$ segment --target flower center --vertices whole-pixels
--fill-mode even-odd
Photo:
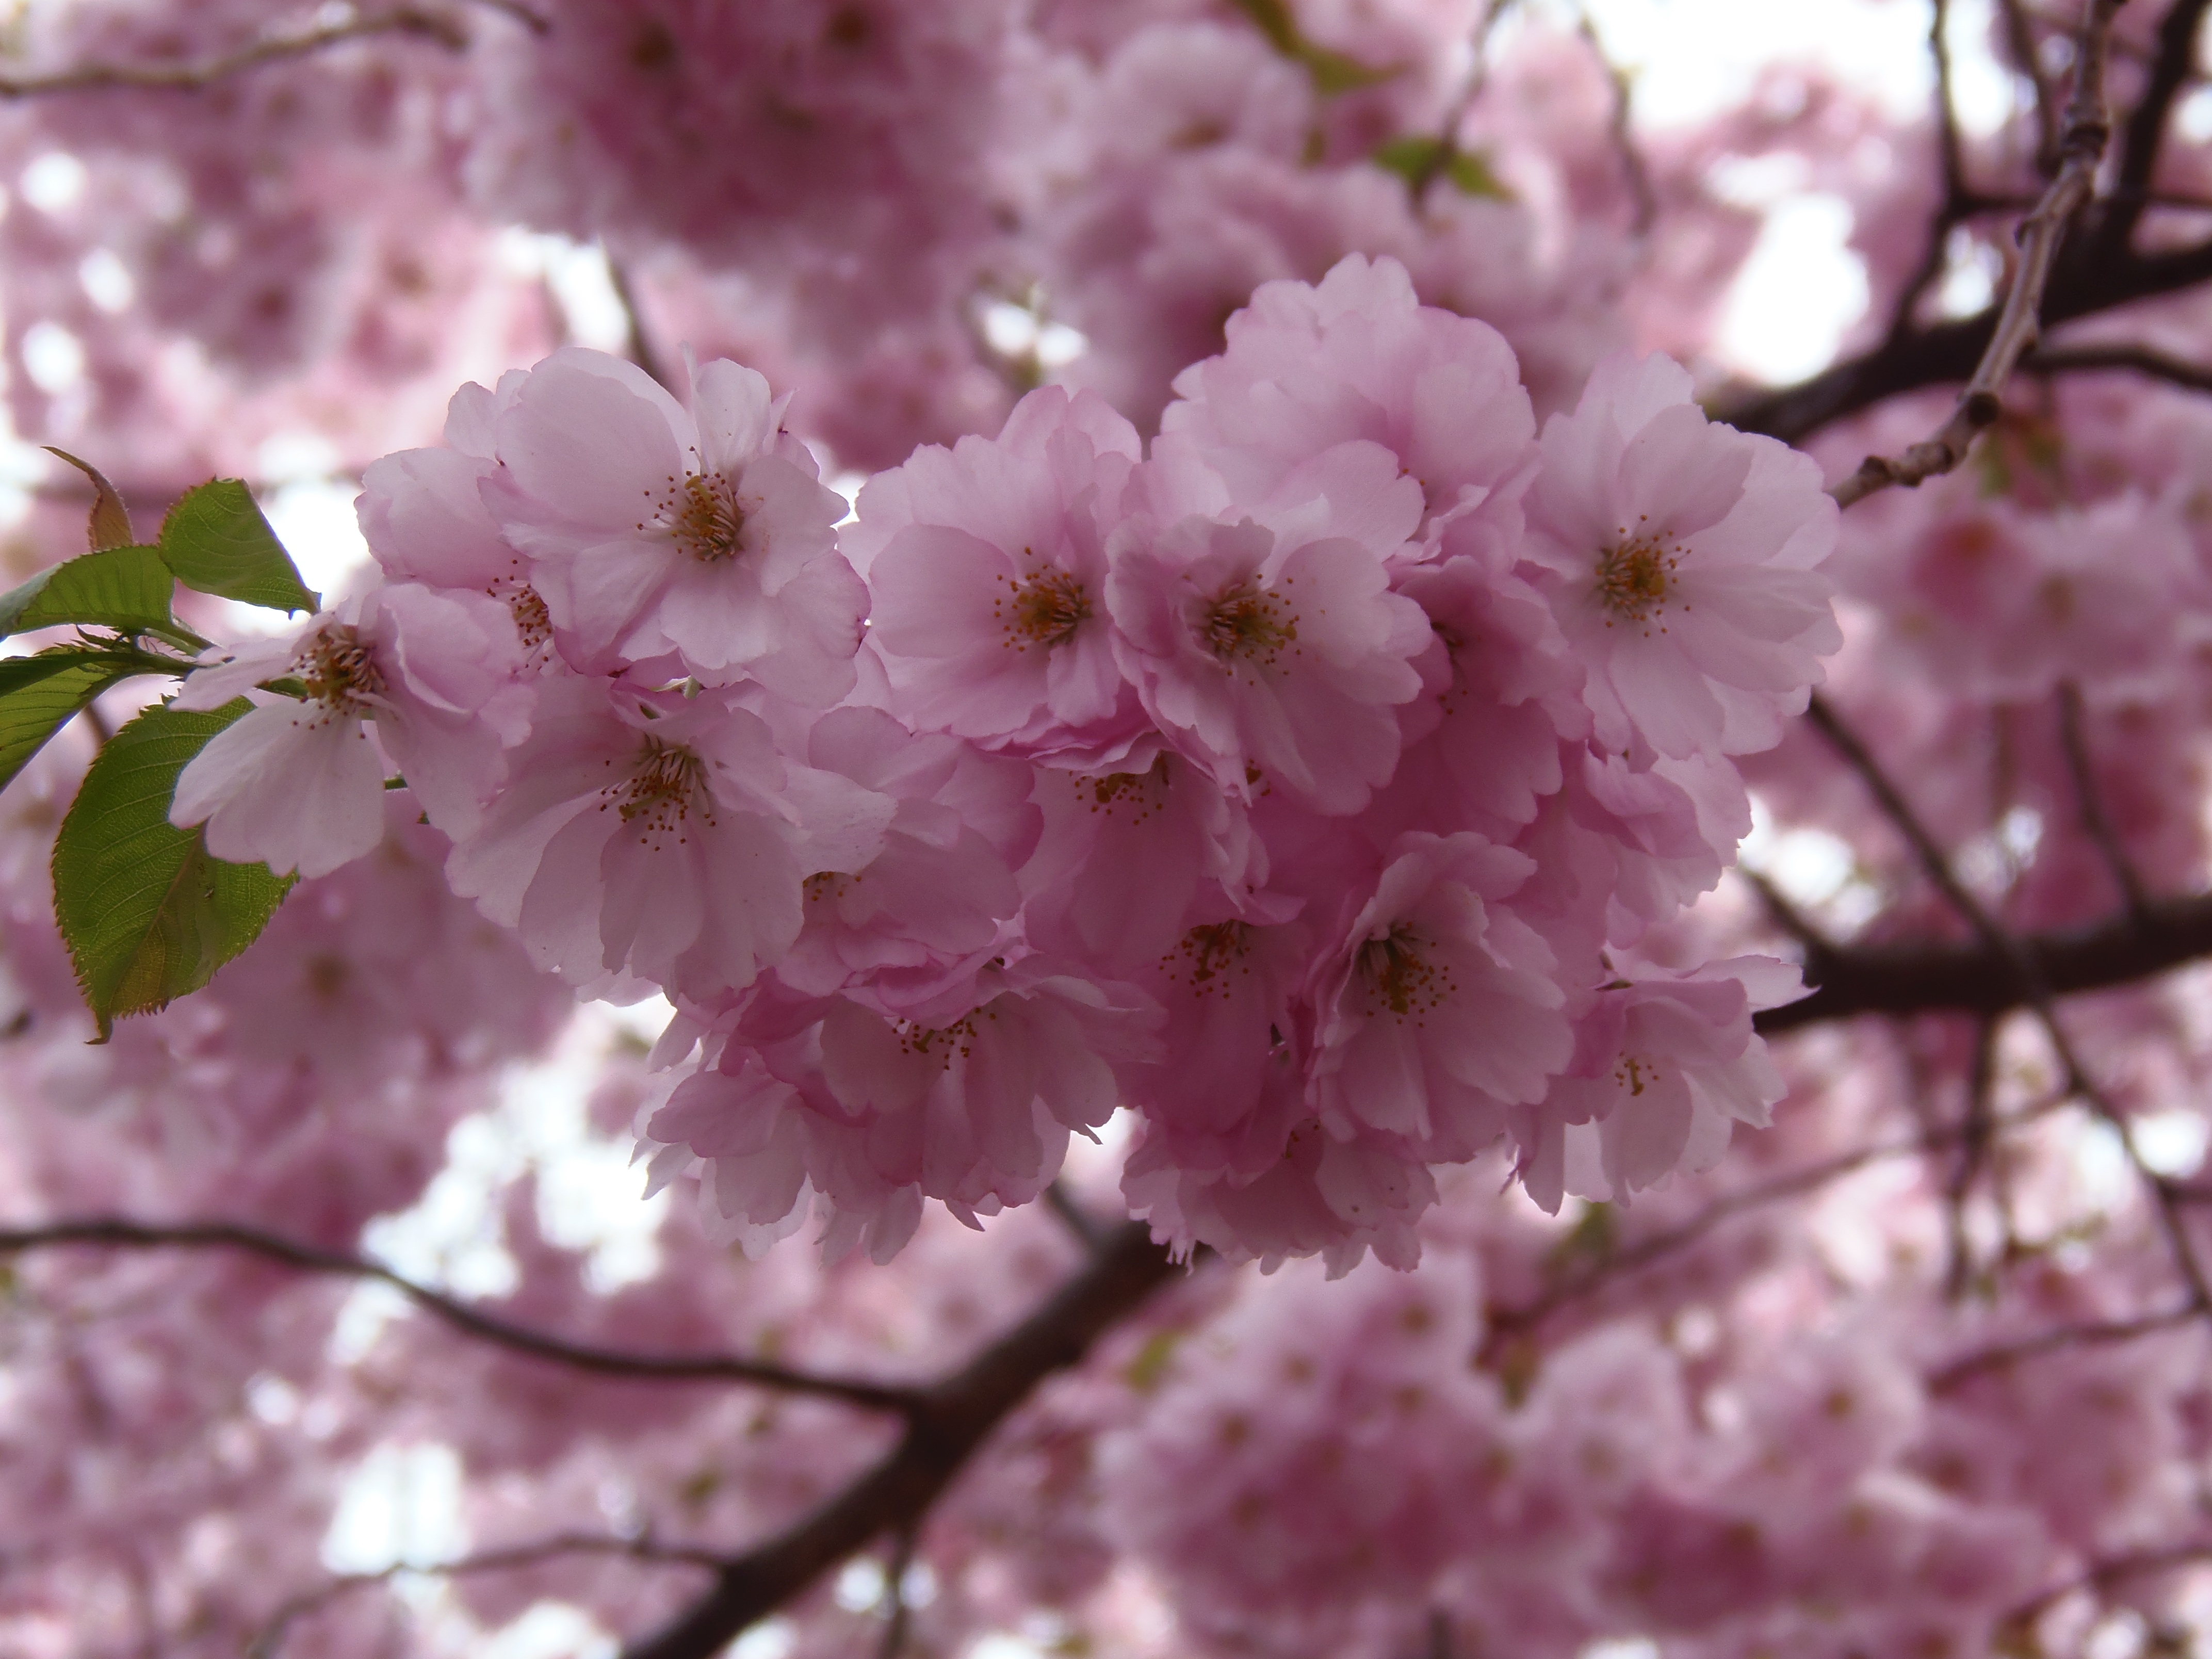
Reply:
[[[994,611],[1006,633],[1008,647],[1024,652],[1033,643],[1048,649],[1067,642],[1094,612],[1085,588],[1077,575],[1055,567],[1049,567],[1013,585],[1008,593],[994,602]]]
[[[1162,960],[1161,966],[1170,980],[1185,981],[1192,991],[1202,995],[1215,988],[1215,981],[1224,978],[1249,954],[1251,928],[1247,923],[1233,919],[1191,929]],[[1240,970],[1248,975],[1251,970],[1246,966]],[[1225,996],[1227,986],[1218,987]]]
[[[747,515],[732,482],[722,475],[702,473],[666,479],[666,489],[655,505],[655,519],[681,549],[705,563],[734,558],[740,551]],[[635,527],[643,532],[650,527],[641,522]]]
[[[1296,644],[1298,622],[1295,613],[1286,614],[1278,597],[1248,580],[1218,594],[1206,607],[1200,624],[1200,638],[1218,660],[1227,663],[1240,659],[1271,665],[1285,647]]]
[[[507,603],[525,652],[536,652],[550,640],[552,630],[549,609],[544,600],[533,586],[524,583],[508,594]]]
[[[1133,826],[1146,823],[1164,808],[1169,781],[1167,757],[1163,754],[1147,771],[1115,773],[1075,780],[1079,798],[1086,793],[1091,797],[1091,810],[1111,817],[1125,813]]]
[[[690,750],[647,738],[636,769],[629,778],[602,791],[608,803],[616,806],[624,825],[636,825],[641,843],[650,845],[673,834],[679,846],[687,839],[684,830],[695,806],[709,828],[714,822],[710,799],[704,788],[704,764]]]
[[[1595,562],[1596,590],[1601,604],[1614,617],[1641,624],[1664,609],[1672,592],[1683,549],[1678,540],[1640,531],[1633,534],[1622,526],[1619,543],[1597,553]]]
[[[948,1066],[954,1057],[966,1058],[970,1054],[976,1035],[975,1013],[971,1013],[946,1028],[929,1028],[902,1019],[894,1024],[902,1052],[914,1055],[936,1058],[941,1066]]]
[[[313,699],[340,717],[356,715],[385,691],[385,683],[370,652],[353,627],[338,623],[323,629],[295,660],[295,670]]]
[[[1625,1088],[1632,1097],[1639,1097],[1650,1087],[1655,1086],[1662,1080],[1662,1073],[1656,1063],[1647,1057],[1629,1054],[1621,1056],[1618,1061],[1613,1074],[1616,1083]]]
[[[1434,1010],[1449,1000],[1454,989],[1449,968],[1431,963],[1422,953],[1427,943],[1408,924],[1400,923],[1377,937],[1371,938],[1361,946],[1357,967],[1374,997],[1394,1015],[1402,1018]]]

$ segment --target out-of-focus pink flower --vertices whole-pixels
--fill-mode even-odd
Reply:
[[[1765,957],[1736,957],[1684,974],[1642,965],[1626,966],[1598,992],[1578,1024],[1574,1062],[1528,1119],[1535,1126],[1523,1139],[1522,1176],[1536,1202],[1556,1212],[1563,1190],[1586,1198],[1621,1201],[1677,1172],[1700,1172],[1719,1160],[1735,1122],[1764,1127],[1786,1087],[1750,1024],[1753,1011],[1786,1003],[1802,994],[1802,978],[1790,965]]]

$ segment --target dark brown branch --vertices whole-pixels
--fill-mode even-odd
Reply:
[[[2105,809],[2082,727],[2084,708],[2078,688],[2069,681],[2059,688],[2059,712],[2062,742],[2083,829],[2095,845],[2131,916],[2140,926],[2149,912],[2149,898]]]
[[[295,33],[270,36],[232,50],[194,59],[162,63],[86,64],[47,74],[0,77],[0,100],[105,90],[188,91],[199,89],[246,70],[306,56],[356,40],[392,34],[427,39],[453,51],[465,50],[470,40],[465,28],[449,13],[411,6],[400,6]]]
[[[1967,1084],[1966,1106],[1959,1133],[1959,1155],[1944,1194],[1948,1255],[1945,1285],[1946,1298],[1955,1302],[1963,1297],[1973,1280],[1971,1241],[1966,1231],[1966,1208],[1975,1182],[1989,1159],[1995,1137],[1995,1122],[1992,1107],[1999,1020],[1992,1016],[1978,1022]]]
[[[377,1262],[230,1223],[148,1224],[115,1218],[91,1218],[0,1231],[0,1256],[66,1247],[137,1249],[236,1250],[295,1269],[382,1283],[397,1291],[424,1312],[465,1334],[518,1352],[599,1376],[644,1382],[744,1383],[838,1401],[867,1409],[909,1414],[921,1408],[922,1393],[861,1380],[817,1376],[736,1356],[644,1354],[579,1343],[508,1322],[398,1274]]]
[[[1994,307],[1973,317],[1934,324],[1844,361],[1798,384],[1743,398],[1723,411],[1723,417],[1740,428],[1798,443],[1821,428],[1902,393],[1966,380],[1985,355],[1996,332],[2001,312]],[[2142,253],[2101,234],[2117,212],[2136,216],[2148,206],[2185,204],[2124,179],[2106,198],[2106,216],[2091,248],[2069,244],[2051,274],[2040,314],[2046,327],[2113,310],[2136,301],[2177,293],[2212,279],[2212,240],[2153,253]],[[2141,103],[2129,122],[2130,132],[2148,123]],[[2182,0],[2183,5],[2201,15],[2212,0]]]
[[[637,294],[623,263],[607,252],[606,261],[611,286],[624,314],[626,328],[625,351],[632,362],[653,380],[672,391],[678,391],[647,333]]]
[[[2044,377],[2066,374],[2116,371],[2135,373],[2194,391],[2212,392],[2212,368],[2176,358],[2148,347],[2132,345],[2086,345],[2078,347],[2040,349],[2030,354],[2021,364],[2021,372]]]
[[[1055,1180],[1048,1185],[1043,1194],[1046,1206],[1087,1251],[1096,1254],[1108,1244],[1109,1237],[1103,1224],[1082,1207],[1060,1181]]]
[[[1952,1012],[1990,1016],[2031,1006],[2028,984],[2008,954],[1992,951],[1984,943],[1916,942],[1838,946],[1819,963],[1820,982],[1811,996],[1755,1015],[1755,1028],[1766,1036],[1867,1014],[1902,1015]],[[2212,954],[2212,894],[2151,902],[2142,920],[2124,915],[2077,931],[2018,936],[2016,943],[2049,994],[2065,995],[2134,985]]]
[[[1952,64],[1947,36],[1949,0],[1933,0],[1928,46],[1935,73],[1933,106],[1943,192],[1929,227],[1928,240],[1920,262],[1907,280],[1894,303],[1887,338],[1893,342],[1910,333],[1919,302],[1943,271],[1952,231],[1974,211],[1978,204],[1966,179],[1963,148],[1957,120]]]
[[[1638,238],[1648,234],[1657,218],[1659,207],[1649,167],[1632,131],[1633,105],[1632,76],[1610,59],[1586,9],[1578,20],[1578,31],[1611,85],[1607,127],[1609,138],[1634,207],[1630,232]]]
[[[1860,776],[1885,814],[1914,850],[1929,879],[1984,945],[2010,968],[2053,1051],[2069,1090],[2085,1102],[2116,1133],[2140,1182],[2151,1194],[2176,1266],[2197,1310],[2212,1313],[2212,1283],[2190,1231],[2174,1183],[2148,1165],[2136,1143],[2132,1126],[2083,1062],[2057,1012],[2051,988],[2043,978],[2036,960],[1960,882],[1942,848],[1868,748],[1828,705],[1815,696],[1808,715]]]
[[[1998,0],[2006,45],[2018,73],[2028,80],[2033,90],[2038,138],[2035,152],[2039,168],[2046,177],[2057,165],[2057,144],[2060,124],[2060,112],[2054,91],[2042,69],[2029,17],[2021,0]]]
[[[2120,134],[2114,199],[2106,205],[2097,238],[2099,252],[2108,258],[2127,250],[2144,208],[2144,196],[2151,187],[2173,106],[2194,71],[2197,37],[2212,0],[2175,0],[2160,24],[2147,83]]]
[[[737,1633],[802,1592],[831,1567],[883,1534],[913,1527],[1000,1423],[1051,1372],[1080,1362],[1097,1339],[1166,1282],[1176,1269],[1142,1223],[1129,1223],[1116,1231],[1102,1253],[1045,1304],[957,1374],[926,1391],[901,1443],[889,1457],[793,1528],[725,1565],[708,1594],[664,1629],[626,1650],[627,1659],[713,1659]]]
[[[666,1565],[717,1571],[724,1565],[724,1558],[702,1548],[660,1544],[648,1537],[628,1538],[595,1534],[563,1534],[524,1545],[488,1551],[447,1562],[421,1565],[402,1562],[379,1571],[343,1575],[285,1602],[246,1649],[246,1659],[275,1659],[294,1626],[352,1591],[383,1585],[402,1575],[420,1574],[453,1578],[529,1569],[563,1557],[589,1554],[624,1557],[649,1565]]]
[[[2041,328],[2045,295],[2073,221],[2090,200],[2110,130],[2104,89],[2104,71],[2113,18],[2122,0],[2092,0],[2077,45],[2074,88],[2059,144],[2060,166],[2050,185],[2018,227],[2019,258],[1985,349],[1945,423],[1936,433],[1893,457],[1869,456],[1831,492],[1844,507],[1893,485],[1911,487],[1954,469],[1963,461],[1975,438],[1996,421],[2002,410],[2001,394],[2020,358],[2034,344]]]
[[[1961,1127],[1932,1129],[1905,1140],[1870,1144],[1722,1195],[1682,1222],[1620,1246],[1588,1270],[1553,1285],[1528,1304],[1489,1310],[1485,1357],[1494,1355],[1502,1340],[1526,1333],[1568,1305],[1584,1299],[1620,1279],[1689,1247],[1730,1218],[1818,1188],[1874,1163],[1894,1158],[1917,1156],[1959,1141],[1964,1133]]]

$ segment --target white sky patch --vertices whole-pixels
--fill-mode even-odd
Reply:
[[[1787,384],[1821,370],[1833,358],[1844,332],[1865,311],[1869,292],[1863,262],[1846,246],[1854,216],[1844,199],[1826,193],[1807,193],[1785,199],[1773,208],[1730,293],[1715,337],[1716,354],[1723,362],[1761,381]]]
[[[1832,3],[1808,3],[1806,0],[1586,0],[1588,15],[1610,58],[1634,76],[1634,107],[1638,125],[1653,131],[1694,125],[1747,98],[1765,67],[1777,62],[1815,65],[1836,80],[1875,99],[1887,113],[1905,121],[1925,111],[1934,81],[1927,49],[1928,7],[1899,0],[1832,0]],[[1572,23],[1575,7],[1559,0],[1543,0],[1535,11],[1547,21]]]
[[[602,1136],[590,1121],[587,1098],[614,1044],[625,1035],[647,1042],[665,1022],[667,1005],[647,1002],[633,1030],[622,1022],[635,1012],[592,1005],[581,1009],[542,1063],[510,1069],[501,1082],[495,1108],[460,1120],[448,1134],[447,1164],[410,1210],[372,1222],[363,1235],[368,1252],[408,1277],[468,1297],[495,1297],[512,1291],[519,1270],[504,1242],[500,1207],[506,1188],[527,1171],[537,1175],[538,1224],[548,1243],[586,1254],[585,1282],[603,1293],[650,1277],[659,1270],[658,1229],[668,1200],[665,1193],[644,1199],[645,1169],[633,1164],[630,1138]]]
[[[60,396],[76,388],[83,380],[86,360],[83,346],[74,332],[52,319],[41,319],[27,326],[21,337],[19,349],[25,373],[39,389],[52,396]]]
[[[137,283],[121,258],[112,248],[100,247],[88,253],[79,264],[79,282],[91,301],[102,311],[112,314],[128,310],[137,296]]]
[[[374,1573],[398,1565],[425,1566],[455,1559],[466,1550],[468,1540],[460,1516],[461,1465],[452,1447],[428,1443],[411,1446],[384,1445],[371,1452],[346,1483],[321,1550],[324,1564],[336,1573]]]
[[[43,212],[57,215],[67,211],[82,198],[88,181],[88,171],[80,159],[66,152],[54,151],[40,155],[25,167],[20,178],[20,190],[24,199]]]
[[[2130,1136],[2142,1163],[2155,1174],[2173,1180],[2194,1176],[2204,1162],[2209,1139],[2212,1139],[2212,1127],[2199,1112],[2183,1109],[2142,1115],[2130,1121]]]
[[[568,335],[575,343],[618,355],[627,350],[630,319],[616,286],[605,251],[597,244],[584,244],[558,234],[535,233],[514,227],[501,233],[497,251],[502,267],[518,276],[543,280],[563,313]]]

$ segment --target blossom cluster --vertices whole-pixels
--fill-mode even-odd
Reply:
[[[1808,459],[1706,419],[1671,361],[1617,356],[1540,433],[1510,347],[1489,325],[1420,305],[1401,265],[1351,257],[1318,284],[1268,283],[1230,324],[1226,351],[1185,371],[1152,445],[1094,394],[1032,392],[996,437],[925,449],[865,485],[851,524],[761,374],[724,360],[692,366],[683,400],[626,362],[574,348],[454,399],[443,448],[394,454],[369,470],[360,514],[381,577],[288,639],[210,653],[185,685],[185,707],[262,699],[184,771],[173,812],[222,857],[319,874],[371,849],[390,769],[452,842],[448,879],[580,993],[629,1000],[659,990],[678,1011],[656,1055],[678,1073],[647,1131],[662,1178],[696,1161],[724,1222],[758,1249],[820,1212],[827,1245],[889,1258],[934,1199],[968,1221],[1038,1197],[1076,1135],[1136,1115],[1124,1194],[1163,1239],[1244,1258],[1413,1261],[1437,1164],[1468,1161],[1504,1138],[1533,1195],[1620,1198],[1711,1162],[1782,1092],[1749,1016],[1795,994],[1781,963],[1647,960],[1636,946],[1717,879],[1749,821],[1735,757],[1773,745],[1839,641],[1822,574],[1835,514]]]

